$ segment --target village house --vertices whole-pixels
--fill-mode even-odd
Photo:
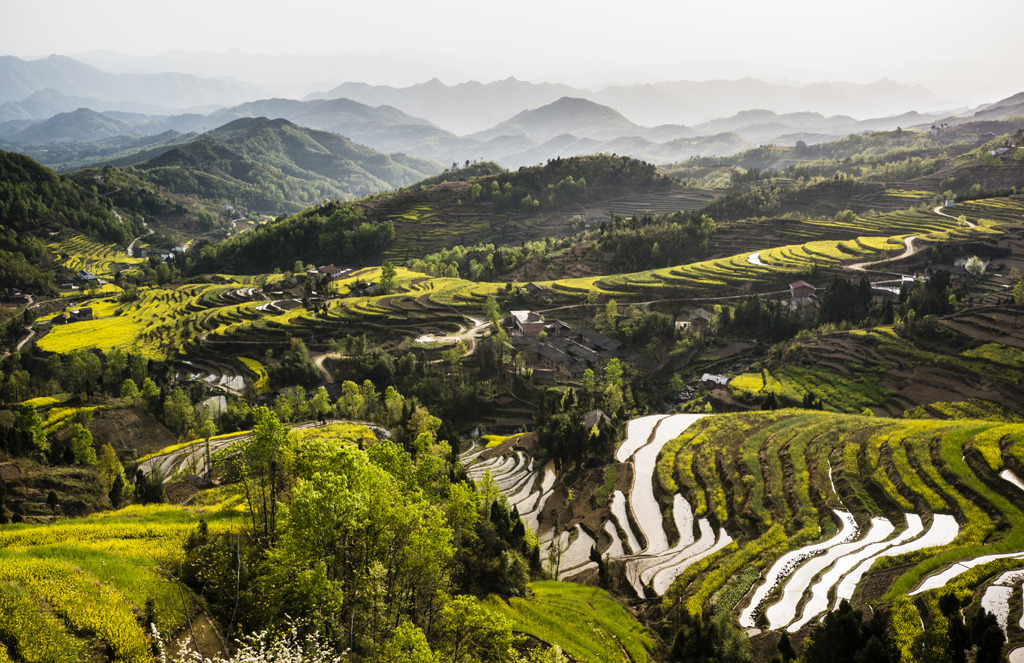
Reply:
[[[713,314],[705,309],[703,308],[697,308],[689,311],[688,322],[688,328],[707,328],[711,323],[713,319]]]
[[[565,337],[569,336],[572,330],[570,326],[564,322],[559,320],[553,322],[545,325],[544,331],[550,336]]]
[[[790,292],[790,304],[791,308],[798,311],[811,306],[815,306],[819,303],[816,294],[816,286],[801,280],[789,284]]]
[[[76,322],[90,320],[94,320],[92,307],[84,307],[82,308],[70,310],[68,316],[68,322]]]
[[[551,296],[551,291],[550,289],[539,286],[532,282],[526,284],[524,288],[527,294],[534,300],[548,300]]]
[[[538,336],[544,329],[544,322],[543,318],[540,314],[530,311],[524,310],[510,311],[511,321],[511,331],[512,335],[528,336]]]
[[[352,270],[350,269],[344,269],[336,267],[332,264],[329,265],[321,266],[316,271],[319,275],[324,276],[331,280],[337,280]]]
[[[581,418],[584,428],[589,431],[593,428],[602,424],[607,425],[611,425],[611,419],[602,409],[593,409],[583,414]]]

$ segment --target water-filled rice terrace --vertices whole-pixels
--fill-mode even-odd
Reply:
[[[566,579],[595,566],[588,555],[592,545],[611,557],[639,596],[663,595],[672,604],[699,614],[706,605],[731,612],[743,628],[801,630],[844,600],[881,605],[914,615],[913,624],[928,624],[940,594],[950,591],[974,593],[1002,620],[1011,641],[1024,641],[1020,587],[1024,568],[1024,424],[974,419],[941,420],[884,418],[791,410],[747,414],[646,416],[630,421],[614,461],[632,468],[631,490],[615,492],[600,529],[580,523],[556,532],[542,517],[547,499],[557,494],[555,473],[515,447],[503,453],[476,447],[462,455],[471,475],[480,480],[488,472],[546,545],[558,538],[565,548],[558,574]]]

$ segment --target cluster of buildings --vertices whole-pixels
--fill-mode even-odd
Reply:
[[[526,310],[511,311],[506,321],[512,346],[525,360],[527,366],[533,369],[534,380],[539,383],[553,383],[561,379],[579,379],[588,368],[597,372],[609,360],[614,358],[640,365],[648,361],[621,343],[591,328],[574,329],[558,319],[547,324],[539,313]]]
[[[83,307],[81,308],[68,310],[67,312],[59,314],[52,319],[52,324],[65,324],[90,320],[94,320],[94,315],[92,307]]]

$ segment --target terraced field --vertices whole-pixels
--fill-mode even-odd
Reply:
[[[161,572],[159,565],[174,562],[182,556],[182,542],[202,516],[212,532],[228,530],[233,512],[212,508],[184,508],[165,505],[128,507],[120,511],[98,514],[85,519],[61,521],[44,525],[6,525],[0,535],[0,650],[16,660],[37,661],[67,661],[112,659],[127,662],[148,662],[154,660],[150,643],[139,617],[150,610],[158,629],[174,633],[184,624],[183,609],[196,610],[187,595],[180,594],[177,585]]]
[[[238,279],[171,289],[155,288],[142,292],[138,300],[97,319],[54,329],[37,343],[42,350],[60,352],[89,347],[105,350],[118,346],[164,360],[196,353],[202,345],[262,345],[287,342],[290,337],[327,336],[351,328],[352,323],[410,330],[410,335],[418,327],[462,322],[465,309],[480,309],[487,297],[496,295],[506,284],[473,282],[450,278],[434,278],[399,268],[393,294],[362,297],[345,297],[359,280],[380,281],[379,267],[357,271],[331,285],[332,292],[343,297],[328,300],[326,313],[303,309],[295,300],[264,301],[253,287],[240,287]],[[742,287],[771,288],[814,268],[838,268],[853,261],[868,262],[897,254],[907,236],[915,233],[923,242],[993,233],[999,224],[1024,220],[1024,202],[1013,199],[997,199],[968,204],[957,209],[978,224],[976,228],[961,227],[955,219],[921,211],[899,212],[842,220],[812,220],[782,225],[797,243],[775,246],[755,246],[731,256],[639,273],[566,279],[542,282],[566,302],[579,301],[591,292],[627,297],[706,295],[710,292],[739,292]],[[121,258],[114,248],[82,245],[66,246],[76,260]],[[431,209],[401,212],[434,219]]]
[[[898,332],[888,326],[827,334],[797,343],[791,351],[795,359],[777,364],[768,362],[757,371],[737,375],[729,382],[728,389],[739,398],[756,403],[770,394],[786,403],[797,404],[808,394],[821,401],[827,410],[860,414],[866,409],[886,416],[902,416],[904,411],[921,406],[940,416],[954,416],[941,411],[941,403],[983,399],[1013,411],[1024,397],[1024,329],[1018,325],[1019,315],[1011,306],[982,307],[977,307],[939,319],[939,323],[951,331],[955,343],[970,347],[958,354],[925,339]]]
[[[68,239],[49,244],[49,249],[56,254],[68,256],[61,264],[73,271],[87,270],[101,278],[111,278],[120,270],[130,270],[145,262],[146,259],[129,256],[126,251],[119,247],[105,244],[83,235],[77,235]]]
[[[1008,615],[1006,604],[1024,573],[1005,575],[1008,570],[1024,569],[1024,429],[1024,424],[965,419],[950,421],[894,419],[790,410],[752,414],[647,416],[628,422],[626,440],[616,452],[616,461],[631,466],[632,490],[614,495],[602,532],[575,525],[570,533],[547,531],[545,522],[529,519],[547,542],[560,538],[566,544],[560,576],[568,578],[590,568],[580,552],[594,544],[621,564],[622,573],[639,594],[658,594],[696,614],[707,604],[733,612],[745,629],[769,628],[800,632],[843,599],[884,605],[904,595],[928,597],[949,589],[968,590],[989,586],[986,604]],[[528,513],[555,492],[555,476],[541,471],[523,451],[510,456],[475,449],[462,457],[477,479],[488,470],[512,502]],[[1006,624],[1012,641],[1024,641],[1024,628]],[[675,533],[666,532],[665,521],[674,522]],[[900,609],[918,610],[912,602]]]

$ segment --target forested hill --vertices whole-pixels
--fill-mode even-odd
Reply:
[[[141,225],[131,218],[119,219],[105,201],[97,195],[95,188],[87,188],[68,178],[62,177],[28,157],[16,153],[0,151],[0,288],[36,288],[48,291],[52,286],[52,277],[39,269],[48,260],[42,233],[52,230],[71,229],[107,242],[125,244],[140,233]]]
[[[342,199],[408,185],[439,172],[442,166],[431,160],[400,155],[385,155],[336,134],[304,128],[282,119],[243,118],[203,134],[197,140],[177,147],[136,165],[151,181],[174,192],[230,203],[273,214],[293,213],[327,198]]]
[[[201,271],[220,269],[226,265],[242,271],[291,268],[296,262],[353,266],[382,259],[393,244],[413,237],[417,245],[418,256],[452,246],[499,240],[515,243],[563,234],[564,219],[589,201],[677,186],[673,181],[658,174],[654,166],[631,158],[608,155],[595,155],[551,160],[547,164],[477,177],[465,176],[490,169],[484,164],[473,164],[426,181],[432,185],[373,195],[351,203],[334,202],[320,205],[237,236],[205,252],[205,259],[195,265]]]

